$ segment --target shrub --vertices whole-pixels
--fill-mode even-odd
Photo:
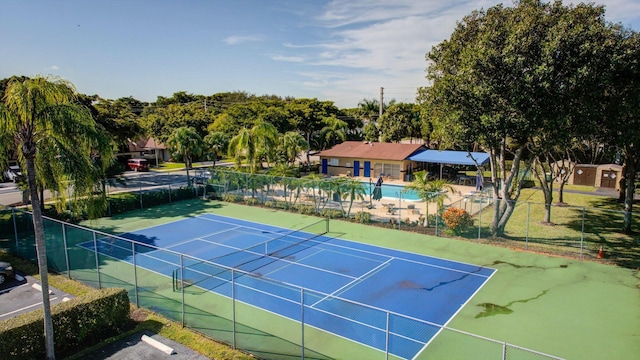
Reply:
[[[262,203],[260,199],[258,198],[253,197],[251,198],[247,198],[245,201],[245,202],[247,205],[251,205],[255,206],[256,205],[260,205]]]
[[[315,210],[314,206],[305,204],[299,204],[298,206],[297,204],[297,209],[301,214],[310,215],[315,213]]]
[[[445,224],[447,228],[457,235],[464,233],[473,223],[470,215],[465,210],[457,208],[451,207],[446,210],[442,216]]]
[[[243,201],[243,197],[241,195],[229,193],[226,193],[222,195],[222,200],[228,202],[232,202],[236,203],[241,202]]]
[[[355,218],[356,222],[363,224],[367,224],[371,222],[371,214],[368,212],[360,211],[362,212],[358,212],[355,214]]]
[[[335,209],[323,209],[320,215],[323,217],[332,218],[330,219],[337,218],[342,218],[343,216],[343,212],[339,210]]]
[[[52,317],[54,329],[56,352],[60,354],[74,353],[88,345],[116,335],[126,329],[130,325],[129,314],[130,306],[126,289],[110,288],[99,290],[75,299],[52,306]],[[34,311],[3,321],[0,330],[0,342],[2,346],[2,351],[8,358],[21,359],[45,358],[43,323],[43,313],[42,308]]]

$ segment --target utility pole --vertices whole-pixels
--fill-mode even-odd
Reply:
[[[385,88],[381,87],[380,88],[380,93],[379,110],[379,117],[381,117],[383,113],[383,89]]]

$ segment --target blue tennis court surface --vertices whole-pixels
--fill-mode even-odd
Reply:
[[[140,243],[135,245],[135,264],[169,277],[179,272],[184,282],[203,291],[211,291],[299,321],[301,294],[304,301],[304,323],[406,359],[414,358],[484,284],[494,273],[495,269],[337,239],[318,231],[322,224],[298,231],[211,214],[206,214],[120,235]],[[132,245],[123,240],[97,239],[97,247],[101,254],[132,263]],[[195,258],[183,257],[181,265],[180,255],[148,247],[143,244],[169,250]],[[93,251],[93,241],[81,245]],[[229,268],[237,269],[233,276]]]

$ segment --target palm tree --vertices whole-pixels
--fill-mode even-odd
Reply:
[[[312,173],[304,178],[304,187],[307,191],[311,189],[313,199],[314,209],[315,213],[319,211],[320,201],[320,196],[323,190],[323,188],[324,178],[320,175],[316,173]]]
[[[427,171],[424,170],[414,173],[414,179],[412,183],[404,187],[403,192],[411,191],[415,191],[421,199],[425,201],[426,205],[426,212],[424,224],[425,228],[429,226],[428,218],[429,216],[429,203],[434,201],[437,203],[438,211],[442,206],[444,201],[448,196],[444,190],[455,191],[452,185],[444,179],[434,180],[429,180]]]
[[[349,178],[345,178],[340,184],[340,191],[344,199],[348,199],[350,200],[348,209],[345,216],[345,217],[349,218],[350,214],[354,200],[364,200],[364,196],[366,193],[366,189],[363,183],[357,179]]]
[[[213,161],[213,168],[215,168],[216,161],[217,157],[226,152],[229,144],[229,140],[226,135],[222,132],[218,132],[214,131],[206,135],[203,140],[204,144],[204,151],[207,156],[207,158]]]
[[[309,149],[309,144],[302,135],[295,131],[291,131],[284,134],[280,147],[281,151],[285,158],[288,164],[294,164],[296,159],[300,153]]]
[[[347,136],[346,132],[348,129],[348,125],[345,121],[338,119],[334,117],[329,117],[322,120],[325,125],[321,130],[320,135],[321,139],[320,142],[323,149],[331,148],[338,143],[346,141]]]
[[[286,163],[277,163],[272,167],[268,170],[268,174],[274,177],[275,183],[281,184],[283,188],[283,194],[286,203],[287,197],[287,190],[289,186],[290,182],[290,178],[292,178],[296,175],[293,167]]]
[[[237,170],[239,169],[244,159],[246,159],[250,166],[252,172],[256,154],[256,147],[255,140],[251,131],[246,128],[242,128],[237,135],[230,140],[228,148],[228,155],[234,158]]]
[[[202,153],[203,147],[203,140],[193,127],[181,127],[174,130],[168,138],[166,142],[167,146],[176,154],[182,158],[186,166],[187,184],[190,184],[189,171],[192,165],[193,156],[198,156]]]
[[[259,164],[253,165],[262,167],[262,162],[265,161],[268,163],[275,162],[277,145],[279,140],[279,134],[277,128],[272,124],[264,120],[260,120],[250,129],[255,142],[256,152],[256,156],[255,160],[259,161]]]
[[[74,190],[74,197],[78,202],[83,198],[90,216],[96,216],[99,211],[104,209],[105,201],[95,201],[92,193],[102,174],[111,161],[112,154],[108,135],[97,126],[88,109],[76,102],[76,94],[72,84],[61,79],[52,77],[45,78],[39,76],[32,79],[11,79],[7,85],[3,101],[0,105],[0,132],[11,140],[0,145],[0,158],[5,159],[12,151],[17,150],[19,161],[26,171],[28,187],[32,202],[33,222],[39,271],[41,278],[46,356],[47,359],[55,359],[53,328],[50,305],[47,267],[47,254],[38,185],[66,194],[66,186],[72,186]],[[102,167],[98,169],[94,160],[97,156],[102,156]],[[39,170],[48,174],[40,177]]]
[[[379,101],[375,99],[363,99],[358,105],[358,113],[359,115],[365,123],[375,123],[380,111],[379,110]]]

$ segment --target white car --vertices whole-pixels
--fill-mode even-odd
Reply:
[[[197,184],[206,184],[211,177],[212,177],[212,175],[211,171],[207,170],[203,170],[201,171],[197,171],[195,176],[194,181]]]
[[[22,174],[18,165],[11,165],[3,174],[4,179],[11,181],[15,183]]]

